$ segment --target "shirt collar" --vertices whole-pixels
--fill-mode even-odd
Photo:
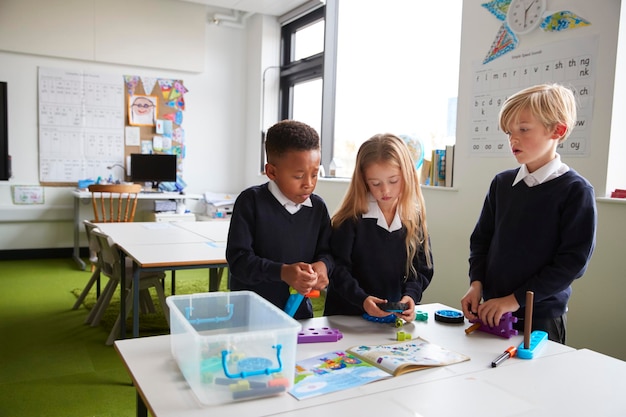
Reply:
[[[268,187],[273,196],[277,199],[280,204],[292,214],[298,211],[303,206],[312,207],[312,203],[310,197],[306,199],[303,203],[297,204],[290,200],[282,193],[277,185],[274,181],[270,180],[269,181]]]
[[[364,218],[370,218],[377,219],[377,225],[390,232],[402,229],[402,225],[399,214],[399,210],[397,210],[392,221],[388,226],[386,220],[375,199],[372,195],[368,193],[368,211],[361,216]]]
[[[555,158],[532,173],[529,173],[526,164],[522,164],[512,185],[513,186],[523,180],[529,186],[533,186],[541,184],[557,177],[563,174],[569,170],[569,167],[561,161],[560,155],[557,153]]]

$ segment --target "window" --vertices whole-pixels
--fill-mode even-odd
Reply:
[[[421,143],[427,156],[431,150],[455,143],[456,105],[458,88],[462,6],[462,0],[443,0],[435,2],[426,2],[411,0],[394,0],[392,4],[379,0],[327,0],[325,6],[283,27],[282,37],[281,92],[281,118],[294,118],[309,124],[321,133],[322,163],[328,173],[331,160],[336,167],[336,177],[351,177],[357,150],[362,142],[377,133],[390,132]],[[299,46],[305,51],[297,54]],[[324,25],[324,34],[318,29]]]
[[[284,26],[281,35],[282,42],[281,49],[280,85],[280,119],[295,119],[308,124],[319,132],[321,131],[321,116],[322,102],[324,51],[324,34],[325,24],[324,15],[325,7],[321,7]]]

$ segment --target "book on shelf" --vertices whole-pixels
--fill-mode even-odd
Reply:
[[[445,187],[453,187],[453,171],[454,161],[455,145],[447,145],[445,151],[446,164],[445,165]]]
[[[446,149],[433,149],[431,155],[431,159],[430,180],[428,185],[433,186],[445,186],[446,162]]]
[[[395,343],[375,345],[361,345],[342,350],[333,351],[297,362],[294,384],[289,393],[299,400],[334,392],[397,376],[403,374],[428,368],[449,365],[469,360],[468,356],[454,352],[418,337],[416,339]]]

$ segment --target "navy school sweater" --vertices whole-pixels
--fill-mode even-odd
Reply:
[[[329,249],[330,227],[330,219],[326,205],[322,198],[314,194],[310,196],[312,207],[303,206],[297,213],[291,214],[274,198],[267,183],[245,189],[238,197],[233,209],[228,236],[226,255],[231,275],[230,286],[231,290],[252,290],[283,310],[290,294],[288,285],[280,279],[281,265],[299,262],[312,263],[318,261],[324,261],[330,277],[334,263]],[[293,318],[299,319],[312,317],[312,307],[309,300],[305,299]]]
[[[518,172],[518,168],[499,173],[492,181],[479,218],[470,239],[469,275],[471,281],[481,281],[483,286],[483,299],[499,298],[513,293],[521,308],[513,314],[523,319],[525,310],[525,295],[527,290],[534,291],[534,305],[533,316],[539,318],[555,318],[565,313],[571,293],[571,283],[585,272],[595,246],[595,238],[597,216],[593,186],[573,169],[559,177],[534,187],[528,187],[523,180],[511,187]]]

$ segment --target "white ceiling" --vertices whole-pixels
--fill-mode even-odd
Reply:
[[[309,2],[309,0],[181,0],[196,3],[203,4],[209,6],[219,7],[233,10],[277,16],[280,16],[304,4]]]

